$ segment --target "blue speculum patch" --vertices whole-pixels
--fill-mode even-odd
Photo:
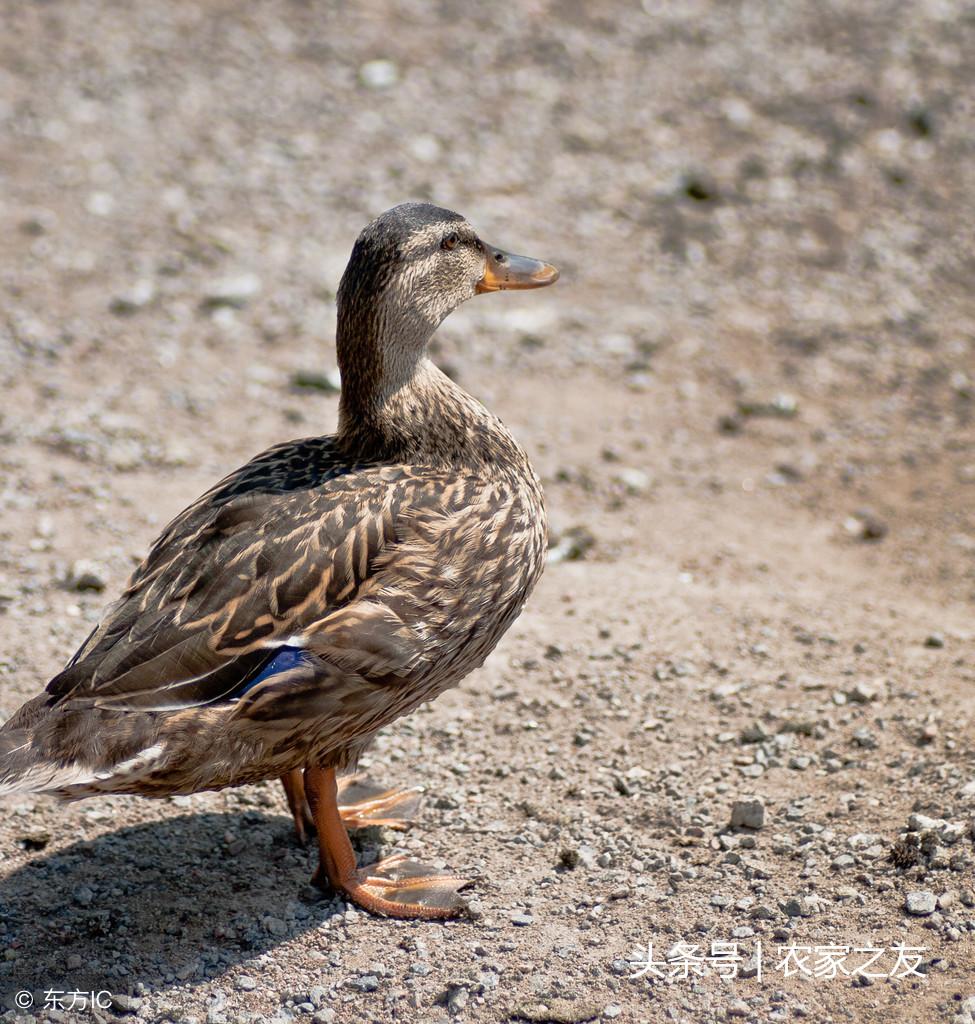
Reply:
[[[244,695],[255,686],[271,676],[299,667],[305,661],[306,653],[302,648],[288,646],[281,647],[273,658],[256,677],[252,679],[237,693],[238,697]]]

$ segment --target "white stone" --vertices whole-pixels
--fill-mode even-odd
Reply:
[[[914,891],[907,894],[904,904],[904,907],[908,914],[915,916],[927,916],[933,913],[937,907],[937,898],[934,893],[927,891]]]
[[[366,62],[359,68],[359,76],[362,83],[370,89],[384,89],[395,85],[399,79],[399,71],[397,66],[394,62],[384,59],[377,59]]]

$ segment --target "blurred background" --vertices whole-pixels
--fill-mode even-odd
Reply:
[[[650,1014],[643,990],[613,988],[609,959],[648,936],[645,922],[715,918],[707,882],[695,883],[705,904],[636,900],[678,869],[667,829],[724,822],[729,781],[763,791],[771,806],[802,791],[832,816],[838,790],[879,787],[855,813],[880,831],[901,823],[925,770],[937,795],[972,776],[972,606],[975,599],[975,91],[975,6],[962,0],[782,2],[691,0],[436,2],[0,1],[0,708],[7,715],[62,665],[164,523],[215,479],[274,441],[333,430],[338,400],[333,346],[336,288],[356,234],[386,207],[419,198],[461,211],[491,243],[558,264],[563,279],[545,292],[479,297],[451,316],[434,340],[436,360],[515,429],[544,477],[553,524],[553,564],[510,641],[462,690],[389,733],[376,756],[403,784],[416,773],[455,804],[436,804],[427,838],[459,869],[467,856],[503,881],[487,915],[523,901],[569,840],[607,856],[566,877],[576,907],[622,886],[634,895],[573,961],[610,1006]],[[10,827],[11,869],[32,862],[21,833],[107,835],[121,823],[164,821],[173,809],[120,798],[108,818],[32,804]],[[726,739],[757,716],[788,714],[818,722],[793,770]],[[185,958],[150,960],[137,942],[118,961],[155,991],[185,982],[182,1011],[205,1009],[216,970],[171,981]],[[468,843],[470,802],[502,830],[528,834],[532,855],[515,871],[497,828]],[[516,950],[490,949],[518,977],[571,977],[530,964],[538,932],[516,930]],[[898,767],[836,782],[813,773],[840,750]],[[574,825],[561,839],[516,807],[521,788],[549,809],[570,803]],[[159,895],[122,902],[143,935],[182,883],[168,875]],[[315,971],[273,929],[249,946],[284,956],[284,986]],[[871,889],[863,918],[838,911],[826,938],[896,913],[896,902]],[[200,891],[182,893],[191,941],[216,942],[230,964],[246,955],[193,915]],[[22,921],[60,912],[30,874],[18,876]],[[769,891],[800,886],[788,857],[768,868]],[[56,952],[52,934],[18,931],[8,918],[9,940]],[[221,793],[193,807],[228,814],[251,797]],[[868,718],[891,715],[868,749],[850,737]],[[817,988],[821,1012],[845,1011],[846,988]],[[412,980],[418,1006],[447,1008],[434,984]],[[390,942],[377,921],[348,963]],[[847,702],[844,675],[871,680],[866,698]],[[306,869],[298,860],[279,882],[286,901]],[[228,823],[202,830],[219,852]],[[657,808],[634,834],[635,806]],[[567,910],[562,940],[579,939]],[[260,800],[283,811],[272,788]]]
[[[351,243],[364,223],[395,202],[418,197],[460,210],[498,244],[557,262],[565,277],[558,294],[477,302],[447,323],[439,340],[444,359],[470,389],[490,400],[496,374],[547,380],[577,372],[624,384],[631,406],[673,404],[674,431],[695,422],[733,432],[782,392],[801,405],[801,429],[754,426],[767,444],[755,484],[783,463],[773,485],[802,485],[802,501],[841,521],[861,506],[901,524],[913,571],[973,596],[972,442],[973,102],[970,67],[975,11],[965,3],[775,4],[751,3],[316,3],[76,3],[4,3],[0,53],[0,194],[3,384],[9,396],[4,427],[100,457],[103,440],[117,463],[168,459],[153,447],[178,442],[166,425],[190,411],[214,446],[223,443],[215,410],[234,395],[240,412],[324,419],[286,389],[295,372],[327,372],[333,364],[334,295]]]

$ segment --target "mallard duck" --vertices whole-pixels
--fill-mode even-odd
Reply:
[[[484,660],[520,612],[542,571],[547,534],[541,486],[523,450],[502,423],[427,358],[428,341],[447,315],[476,293],[543,287],[558,279],[554,266],[487,246],[461,215],[426,203],[408,203],[386,211],[360,233],[339,287],[336,342],[342,389],[337,433],[273,446],[218,483],[165,527],[125,589],[62,672],[0,728],[0,791],[48,792],[69,800],[112,792],[164,797],[281,778],[300,838],[309,823],[318,831],[319,865],[313,881],[340,891],[367,911],[404,918],[447,917],[462,908],[463,877],[436,874],[399,856],[359,870],[346,828],[377,821],[398,825],[414,791],[340,791],[337,775],[350,771],[379,729],[457,683]]]

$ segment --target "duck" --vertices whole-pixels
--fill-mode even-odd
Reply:
[[[377,915],[411,919],[445,918],[463,911],[468,880],[399,855],[359,868],[348,831],[369,823],[404,827],[418,788],[385,789],[348,779],[379,730],[434,698],[480,666],[520,613],[540,576],[546,556],[546,515],[541,484],[524,450],[500,420],[436,366],[427,353],[432,335],[451,312],[476,294],[550,286],[560,274],[553,265],[487,245],[462,215],[428,203],[410,202],[389,209],[361,230],[337,292],[336,356],[342,384],[336,433],[276,444],[224,478],[171,521],[67,666],[0,728],[0,793],[44,792],[68,801],[109,793],[165,797],[281,779],[299,840],[316,831],[319,863],[312,882]]]

